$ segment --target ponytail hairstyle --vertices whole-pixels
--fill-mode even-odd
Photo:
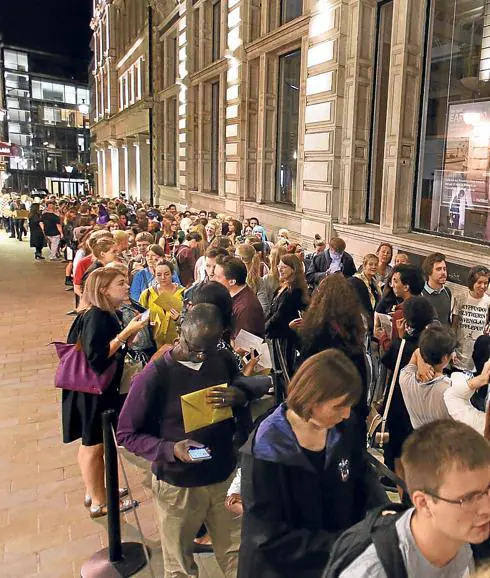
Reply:
[[[243,244],[237,247],[236,252],[247,268],[247,285],[257,294],[260,275],[260,259],[253,245]]]

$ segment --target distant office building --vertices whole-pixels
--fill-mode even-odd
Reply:
[[[64,195],[82,193],[88,186],[87,176],[90,162],[89,110],[90,100],[88,85],[80,82],[87,74],[88,63],[76,63],[66,57],[15,47],[0,45],[0,95],[2,99],[3,122],[0,128],[0,140],[13,144],[11,155],[8,159],[8,167],[3,166],[6,172],[1,180],[5,189],[16,192],[25,193],[37,189],[46,189],[49,193]]]

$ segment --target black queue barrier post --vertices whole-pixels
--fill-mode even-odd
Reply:
[[[121,542],[121,528],[120,523],[117,449],[115,443],[113,433],[113,426],[115,422],[115,410],[108,410],[102,414],[103,430],[106,486],[108,517],[108,547],[98,551],[81,567],[81,578],[126,578],[134,575],[146,565],[148,555],[143,544],[135,542]]]

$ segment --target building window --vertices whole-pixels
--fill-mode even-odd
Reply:
[[[212,58],[213,62],[221,58],[221,4],[220,0],[214,2],[212,9]]]
[[[219,117],[219,82],[216,82],[211,85],[211,163],[210,186],[211,193],[212,192],[218,193],[219,161],[219,124],[220,126]]]
[[[141,64],[141,59],[138,59],[136,63],[135,64],[135,72],[134,70],[135,77],[135,97],[136,101],[140,100],[141,98],[142,91]]]
[[[278,121],[277,171],[276,180],[276,193],[275,198],[276,202],[291,204],[295,202],[297,182],[297,162],[299,111],[299,95],[301,60],[301,49],[279,57]]]
[[[27,72],[28,70],[28,58],[27,53],[23,53],[9,50],[4,50],[4,65],[6,69],[10,69],[15,70]]]
[[[432,27],[429,72],[424,89],[425,102],[422,116],[420,162],[415,203],[415,228],[441,234],[489,242],[490,236],[490,76],[489,68],[490,48],[490,2],[486,0],[474,0],[469,10],[466,3],[455,0],[434,0],[433,12],[435,20]]]
[[[393,11],[393,2],[387,3],[378,5],[378,21],[376,67],[376,74],[374,80],[374,119],[371,136],[371,151],[368,204],[367,211],[367,221],[380,224],[383,175],[388,96],[389,79],[391,52],[391,42]]]
[[[166,161],[165,166],[165,184],[168,186],[177,186],[178,149],[178,106],[176,97],[170,97],[166,103],[166,113],[167,115],[164,132],[166,141],[165,146],[166,149],[165,154]]]
[[[303,0],[281,0],[280,7],[280,24],[282,25],[302,15],[303,7]]]

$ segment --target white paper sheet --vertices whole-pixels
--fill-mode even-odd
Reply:
[[[248,352],[252,349],[258,349],[263,343],[263,339],[252,334],[242,329],[238,334],[235,340],[235,344],[234,345],[235,349],[242,349]]]
[[[392,317],[387,314],[377,313],[376,311],[375,316],[375,326],[381,327],[388,337],[391,338],[392,332]]]

